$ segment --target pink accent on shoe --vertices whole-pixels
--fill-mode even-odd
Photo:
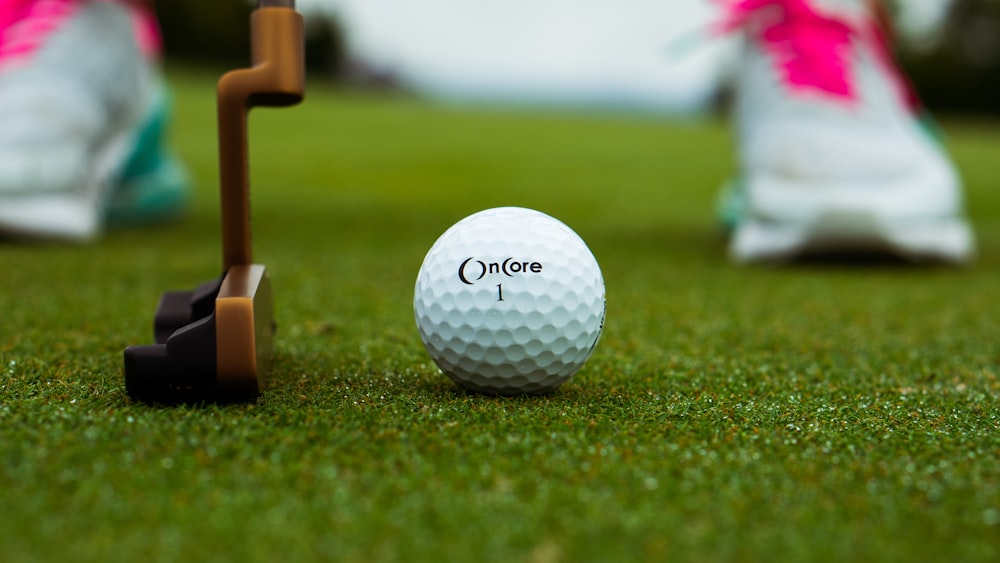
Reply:
[[[35,0],[8,0],[0,6],[0,40],[2,40],[3,36],[8,28],[15,22],[21,19],[28,8]]]
[[[759,43],[762,49],[772,56],[779,72],[791,92],[797,94],[820,93],[848,103],[856,101],[857,93],[851,78],[850,55],[852,36],[856,34],[849,24],[834,17],[817,12],[804,0],[720,0],[727,3],[728,15],[717,27],[716,31],[722,33],[743,27],[748,28],[752,38]],[[771,12],[760,14],[761,10],[769,8]]]
[[[134,9],[134,27],[137,43],[144,54],[151,58],[155,58],[159,56],[162,51],[162,38],[156,18],[152,11],[144,6],[140,5],[136,5]]]
[[[79,3],[75,0],[8,0],[0,11],[0,70],[25,61],[42,45],[49,34],[74,13]]]
[[[130,6],[134,15],[134,28],[137,43],[142,52],[151,58],[158,57],[162,47],[162,40],[154,14],[147,7],[122,0],[3,0],[0,4],[0,70],[25,62],[43,45],[48,35],[74,14],[80,6],[89,2],[118,2]]]

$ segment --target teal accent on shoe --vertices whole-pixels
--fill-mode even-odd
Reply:
[[[731,233],[745,217],[747,204],[745,190],[742,178],[728,180],[719,191],[716,202],[716,212],[719,223],[723,230],[727,234]]]
[[[915,117],[920,128],[931,138],[939,144],[943,145],[945,141],[945,135],[943,130],[939,124],[928,111],[923,110]]]
[[[168,97],[164,94],[161,100],[147,117],[136,137],[132,153],[126,162],[117,186],[105,211],[105,220],[109,226],[127,226],[162,221],[177,218],[185,213],[190,195],[190,178],[181,162],[165,148],[166,127],[169,120]]]
[[[161,153],[158,157],[156,168],[142,175],[131,177],[122,183],[109,202],[106,211],[105,220],[109,227],[133,226],[181,218],[187,209],[190,195],[190,181],[186,170],[179,160],[170,155]]]
[[[154,170],[160,165],[160,161],[163,157],[163,149],[167,123],[169,119],[168,101],[163,99],[147,117],[135,140],[132,153],[127,160],[127,164],[122,172],[122,177],[126,180],[131,177],[144,175]]]

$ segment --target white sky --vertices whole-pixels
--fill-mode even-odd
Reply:
[[[710,0],[297,0],[298,8],[307,14],[310,9],[333,10],[347,28],[349,48],[356,57],[383,70],[390,71],[422,91],[447,98],[469,100],[616,106],[668,112],[688,112],[702,105],[715,88],[731,55],[732,42],[720,41],[700,32],[717,14]],[[930,30],[949,0],[907,0],[902,26],[915,32]]]

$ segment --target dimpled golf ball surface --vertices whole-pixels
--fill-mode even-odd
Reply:
[[[548,392],[568,380],[582,366],[598,341],[604,323],[605,289],[598,262],[581,238],[563,223],[543,213],[525,208],[505,207],[480,211],[456,223],[436,241],[424,259],[416,280],[414,306],[417,327],[425,347],[439,368],[458,384],[477,392],[505,395],[534,394]]]

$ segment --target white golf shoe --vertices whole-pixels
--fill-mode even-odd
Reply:
[[[163,130],[167,104],[166,93],[155,64],[155,34],[150,15],[124,3],[71,0],[13,0],[0,14],[0,237],[84,241],[97,236],[108,221],[130,222],[178,214],[187,199],[187,177],[178,163],[163,148]]]
[[[741,29],[746,37],[736,84],[735,129],[741,175],[727,190],[722,212],[731,225],[730,258],[740,263],[781,261],[816,252],[886,252],[917,261],[968,262],[974,255],[974,234],[964,217],[961,181],[940,144],[921,122],[919,103],[891,55],[884,32],[870,2],[865,0],[746,0],[727,2],[728,18],[723,24],[723,30]]]

